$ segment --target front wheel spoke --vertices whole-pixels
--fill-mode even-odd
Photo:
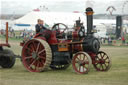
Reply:
[[[100,60],[101,59],[98,55],[97,59]]]
[[[79,63],[79,61],[77,60],[75,60],[75,63]]]
[[[99,64],[97,63],[97,62],[93,64],[95,65]]]
[[[85,69],[84,66],[83,64],[83,66],[83,73]]]
[[[102,58],[102,53],[100,53],[100,57]]]
[[[84,64],[83,66],[87,71],[88,69]]]
[[[84,60],[85,64],[89,64],[89,61],[86,60],[85,62]]]
[[[100,60],[95,60],[95,63],[100,63]]]
[[[107,60],[109,58],[107,57],[103,60]]]
[[[103,71],[104,67],[103,69],[103,64],[100,64]]]
[[[99,63],[98,63],[94,65],[98,66],[97,67],[101,64]]]
[[[80,65],[78,70],[80,71],[81,67]]]
[[[105,65],[104,63],[105,67],[106,69],[107,67],[106,63]]]
[[[81,57],[82,53],[80,56],[80,61],[82,59],[82,55]]]
[[[79,61],[82,61],[77,57],[76,59]]]
[[[105,61],[105,63],[110,63],[110,61]]]
[[[105,54],[105,52],[102,57],[102,60],[104,58]]]
[[[85,55],[83,58],[83,62],[85,59]]]
[[[103,59],[104,55],[105,54],[99,54],[101,55],[101,59]]]

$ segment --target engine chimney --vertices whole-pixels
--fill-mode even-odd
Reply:
[[[87,36],[94,34],[93,33],[93,9],[90,7],[89,6],[86,10],[86,12],[85,12],[87,16]]]

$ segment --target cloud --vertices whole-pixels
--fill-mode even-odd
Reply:
[[[84,12],[85,8],[87,7],[88,3],[86,5],[86,1],[88,0],[30,0],[32,1],[28,0],[2,0],[1,3],[1,12],[4,14],[10,13],[14,13],[14,12],[18,14],[24,14],[34,9],[39,7],[41,5],[43,6],[44,5],[49,8],[50,11],[59,11],[68,12],[77,11]],[[119,1],[115,0],[117,1],[113,0],[93,0],[93,6],[95,13],[107,13],[106,10],[108,6],[112,5],[118,10],[113,13],[116,13],[121,14],[123,2],[126,0],[117,0]],[[125,13],[127,13],[128,15],[127,11],[128,13],[128,3],[124,9]]]

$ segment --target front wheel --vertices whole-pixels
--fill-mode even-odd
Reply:
[[[92,63],[92,61],[89,55],[85,52],[79,52],[75,54],[72,60],[72,64],[73,68],[74,69],[76,73],[81,74],[87,74],[89,71],[90,67]]]
[[[111,65],[111,60],[109,56],[104,52],[103,51],[99,51],[95,58],[95,60],[93,64],[94,68],[98,71],[108,71],[110,69]]]

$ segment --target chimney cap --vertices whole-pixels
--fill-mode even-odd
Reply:
[[[90,11],[94,11],[93,10],[91,7],[88,7],[87,9],[86,7],[86,12]]]

